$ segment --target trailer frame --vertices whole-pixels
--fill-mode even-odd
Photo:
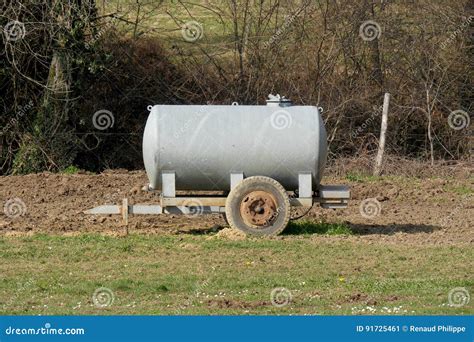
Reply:
[[[201,196],[197,195],[191,196],[176,196],[176,173],[172,170],[162,171],[162,188],[161,192],[152,189],[148,186],[144,187],[144,191],[156,192],[159,196],[159,204],[130,204],[127,197],[123,199],[121,205],[102,205],[85,211],[84,214],[103,215],[112,215],[117,214],[122,215],[123,224],[128,224],[129,215],[144,215],[177,214],[191,215],[219,213],[225,213],[225,209],[227,196]],[[342,185],[320,185],[316,191],[312,191],[312,176],[310,172],[302,172],[298,174],[298,189],[294,192],[289,192],[290,205],[293,207],[312,207],[315,203],[319,203],[323,208],[343,208],[347,207],[350,196],[350,190],[348,186]],[[244,172],[230,172],[230,178],[231,190],[241,182],[245,177]]]

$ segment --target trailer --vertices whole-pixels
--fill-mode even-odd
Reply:
[[[321,116],[321,108],[312,106],[293,106],[291,101],[284,97],[270,95],[265,106],[246,105],[157,105],[148,107],[150,112],[143,135],[143,159],[149,182],[143,189],[157,194],[157,205],[130,204],[126,198],[121,205],[104,205],[88,210],[86,214],[120,214],[127,220],[129,214],[178,214],[193,215],[213,213],[223,213],[231,227],[252,235],[276,235],[282,232],[290,221],[290,207],[311,208],[315,203],[325,208],[347,208],[351,190],[345,185],[322,185],[321,181],[327,157],[326,131]]]

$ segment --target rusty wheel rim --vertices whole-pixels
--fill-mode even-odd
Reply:
[[[272,224],[276,218],[278,213],[275,197],[270,193],[263,191],[254,191],[247,194],[243,199],[240,206],[240,214],[246,225],[258,228],[263,228]]]

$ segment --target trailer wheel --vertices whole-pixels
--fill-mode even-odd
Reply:
[[[261,176],[254,176],[245,179],[232,189],[227,198],[225,210],[227,219],[231,227],[242,231],[247,234],[260,236],[269,235],[277,235],[285,229],[290,219],[290,201],[285,189],[281,184],[272,178]]]

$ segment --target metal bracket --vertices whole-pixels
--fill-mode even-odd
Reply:
[[[298,186],[299,184],[298,191],[298,197],[301,198],[312,198],[312,174],[309,172],[305,172],[303,173],[299,173],[298,176]]]
[[[351,198],[350,189],[348,186],[340,185],[321,185],[319,188],[317,201],[320,202],[321,207],[326,208],[343,208],[347,207],[350,196]]]
[[[231,172],[230,177],[230,190],[231,190],[236,186],[244,179],[244,175],[243,172]]]
[[[175,176],[175,171],[162,171],[162,176],[161,174],[162,180],[162,193],[163,197],[176,197]]]

